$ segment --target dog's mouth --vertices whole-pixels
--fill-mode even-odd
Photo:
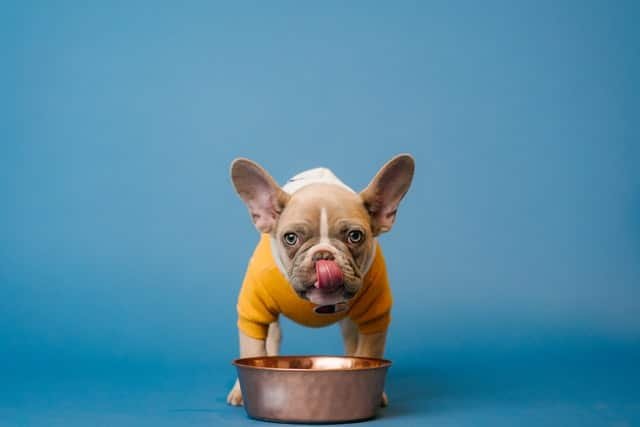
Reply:
[[[338,263],[333,260],[318,260],[315,264],[316,279],[312,286],[306,290],[306,296],[309,301],[319,306],[330,306],[345,301],[345,296],[344,275]]]
[[[315,305],[314,312],[321,314],[330,314],[346,310],[348,300],[355,296],[354,287],[346,283],[343,272],[337,262],[333,260],[318,260],[315,264],[315,276],[300,290],[296,290],[300,297],[309,301]]]
[[[314,283],[314,288],[329,293],[336,291],[339,287],[344,285],[344,275],[338,263],[332,260],[319,260],[315,262],[316,280]]]

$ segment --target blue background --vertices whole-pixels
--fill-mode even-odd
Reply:
[[[373,425],[640,425],[640,155],[638,122],[640,59],[638,2],[251,2],[101,2],[25,2],[4,5],[0,18],[1,68],[0,175],[0,426],[148,425],[238,425],[250,423],[242,409],[226,407],[225,396],[235,377],[230,362],[236,355],[235,300],[247,260],[258,237],[228,178],[228,165],[235,156],[254,158],[282,182],[298,171],[326,165],[353,187],[361,189],[388,158],[399,152],[412,152],[418,164],[415,179],[392,232],[382,238],[396,302],[386,355],[395,362],[386,382],[391,404]],[[337,327],[311,331],[285,321],[283,353],[340,353],[341,343]]]

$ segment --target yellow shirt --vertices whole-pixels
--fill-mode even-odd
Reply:
[[[313,327],[327,326],[347,316],[353,320],[362,334],[371,334],[386,331],[390,321],[390,312],[392,304],[392,298],[387,276],[385,261],[379,244],[376,242],[376,252],[374,261],[364,278],[362,286],[355,296],[348,301],[346,310],[330,314],[318,314],[313,311],[315,305],[297,295],[290,284],[277,267],[272,255],[269,234],[263,234],[249,263],[239,296],[237,305],[239,329],[248,336],[262,340],[266,338],[269,324],[277,320],[280,313],[302,325]]]

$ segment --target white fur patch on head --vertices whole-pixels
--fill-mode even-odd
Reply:
[[[300,173],[289,179],[282,189],[287,193],[292,194],[304,186],[315,183],[322,183],[338,185],[354,193],[356,192],[345,184],[338,178],[333,173],[332,171],[326,168],[315,168]]]

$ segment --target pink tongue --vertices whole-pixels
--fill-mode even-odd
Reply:
[[[317,280],[316,287],[323,290],[332,290],[343,284],[343,275],[341,270],[335,261],[325,260],[318,260],[316,263],[316,270]]]

